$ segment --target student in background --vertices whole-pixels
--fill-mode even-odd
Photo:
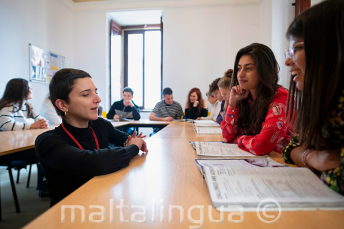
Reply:
[[[277,84],[278,78],[279,66],[271,49],[263,44],[254,43],[239,50],[236,56],[233,75],[231,82],[229,104],[225,119],[220,125],[223,133],[224,141],[228,143],[237,143],[240,148],[249,152],[255,155],[263,155],[273,151],[280,153],[285,146],[289,143],[293,135],[287,124],[286,116],[286,110],[288,91]]]
[[[118,119],[122,118],[138,120],[140,119],[140,108],[132,101],[133,97],[133,93],[134,93],[132,89],[126,86],[123,90],[123,99],[114,103],[111,107],[107,115],[108,120],[109,119]]]
[[[207,103],[206,100],[203,100],[201,92],[199,88],[193,88],[189,91],[188,96],[188,100],[185,105],[185,118],[188,119],[196,119],[200,117],[207,117],[208,115]]]
[[[343,63],[344,55],[344,1],[325,1],[312,7],[296,17],[290,25],[286,35],[290,42],[291,49],[286,54],[285,64],[290,67],[292,74],[290,85],[290,94],[287,109],[287,114],[290,122],[295,125],[295,129],[298,134],[282,152],[285,162],[320,172],[322,181],[332,189],[344,196],[344,67]]]
[[[136,137],[136,132],[131,136],[114,128],[110,122],[102,118],[98,117],[97,109],[101,100],[97,93],[97,89],[89,74],[81,70],[71,69],[66,68],[58,71],[51,80],[49,88],[51,101],[57,111],[63,120],[61,125],[53,130],[44,133],[37,137],[35,144],[36,154],[41,164],[48,182],[49,194],[51,201],[51,206],[57,203],[89,180],[95,176],[109,174],[128,166],[132,158],[137,155],[139,151],[148,152],[145,142],[141,138],[146,137],[141,134]],[[115,147],[109,147],[110,143],[115,145]]]
[[[61,124],[62,120],[60,116],[59,117],[52,103],[51,102],[49,94],[44,100],[42,106],[41,105],[40,115],[48,120],[50,125],[57,125]]]
[[[163,95],[163,100],[157,103],[154,108],[149,117],[149,120],[154,121],[172,121],[176,119],[181,119],[181,116],[183,116],[183,111],[181,105],[173,99],[173,92],[171,88],[164,88],[162,93]]]
[[[217,118],[217,123],[221,124],[221,123],[225,118],[226,112],[229,104],[230,90],[229,91],[232,75],[233,71],[232,69],[228,69],[224,74],[224,76],[219,80],[218,85],[219,90],[224,100],[223,100],[221,104],[221,108],[219,114]]]
[[[216,98],[218,102],[216,107],[213,113],[213,117],[212,119],[220,124],[222,122],[222,118],[221,120],[218,120],[219,114],[221,109],[221,105],[224,100],[224,99],[221,94],[218,87],[218,82],[222,79],[220,78],[216,78],[209,86],[209,91],[210,93],[214,93],[214,97]]]
[[[38,115],[38,114],[31,104],[27,100],[33,99],[33,90],[29,83],[26,79],[18,78],[14,78],[9,81],[6,86],[3,96],[0,100],[0,130],[7,131],[35,129],[48,129],[48,121],[42,117]],[[37,174],[38,178],[37,185],[37,189],[39,192],[39,197],[47,197],[47,189],[46,185],[43,181],[44,175],[40,164],[37,164]],[[24,161],[28,163],[33,164],[38,163],[38,160],[36,156],[22,157],[19,161]],[[32,118],[35,122],[33,123],[28,120]]]
[[[205,117],[200,117],[196,119],[198,120],[214,120],[212,121],[216,122],[217,117],[219,113],[221,106],[221,102],[216,99],[214,93],[212,92],[207,92],[206,95],[208,98],[209,103],[210,101],[211,107],[211,112],[209,116]]]
[[[14,78],[9,81],[6,86],[3,96],[0,100],[0,130],[5,131],[23,130],[32,129],[43,129],[48,128],[48,124],[47,120],[40,116],[33,107],[27,100],[32,99],[32,94],[33,90],[29,84],[27,80],[19,78]],[[33,119],[34,123],[31,122],[27,119]]]
[[[217,100],[214,95],[214,93],[206,92],[207,100],[207,102],[208,100],[210,104],[213,105],[215,104]]]

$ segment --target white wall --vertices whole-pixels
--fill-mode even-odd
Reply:
[[[73,34],[73,23],[74,13],[63,3],[59,0],[1,0],[0,5],[0,51],[1,57],[0,65],[1,73],[0,77],[1,81],[0,86],[0,97],[2,97],[6,84],[11,78],[24,78],[29,80],[29,43],[33,44],[37,46],[59,54],[65,56],[66,63],[66,67],[74,67]],[[30,83],[34,90],[34,98],[30,101],[38,111],[44,98],[48,92],[48,87],[40,83]]]
[[[285,60],[284,56],[284,52],[288,50],[289,44],[288,40],[287,40],[285,35],[290,23],[294,19],[295,15],[295,6],[291,5],[296,1],[292,0],[273,0],[272,3],[272,45],[271,47],[280,66],[279,80],[279,84],[289,89],[289,85],[291,74],[288,68],[284,64]]]
[[[184,108],[188,91],[193,87],[197,87],[201,89],[203,96],[208,89],[208,85],[215,79],[222,76],[227,69],[234,67],[234,62],[235,56],[238,50],[254,42],[262,43],[270,47],[272,38],[271,33],[272,15],[271,0],[262,0],[260,4],[214,7],[181,8],[169,9],[163,10],[164,26],[164,53],[163,86],[173,88],[175,100],[181,103]]]
[[[108,28],[106,12],[98,11],[78,11],[74,13],[74,44],[73,42],[75,56],[74,61],[74,68],[83,70],[89,73],[92,77],[98,89],[99,94],[102,100],[102,104],[107,112],[109,108],[107,103],[109,95],[109,74],[108,70],[109,62],[108,51],[109,47],[108,42]]]

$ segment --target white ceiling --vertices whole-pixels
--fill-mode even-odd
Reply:
[[[161,10],[148,10],[144,11],[128,11],[114,12],[108,13],[115,21],[117,23],[122,26],[136,25],[153,24],[160,24],[160,18],[162,15],[163,11]]]

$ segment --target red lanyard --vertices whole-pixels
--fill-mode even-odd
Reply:
[[[63,123],[61,125],[64,130],[72,139],[78,146],[81,150],[83,150],[82,146],[79,143],[72,135],[65,127]],[[90,126],[90,130],[91,129],[96,143],[97,149],[98,150],[99,150],[99,146],[97,138],[95,133],[93,129]]]

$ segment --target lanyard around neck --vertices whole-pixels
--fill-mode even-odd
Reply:
[[[83,148],[79,143],[73,136],[65,127],[63,123],[61,125],[64,130],[71,138],[78,146],[82,151],[83,149]],[[93,134],[95,142],[96,142],[97,150],[99,150],[99,146],[97,138],[95,133],[93,129],[90,127],[91,130]]]

